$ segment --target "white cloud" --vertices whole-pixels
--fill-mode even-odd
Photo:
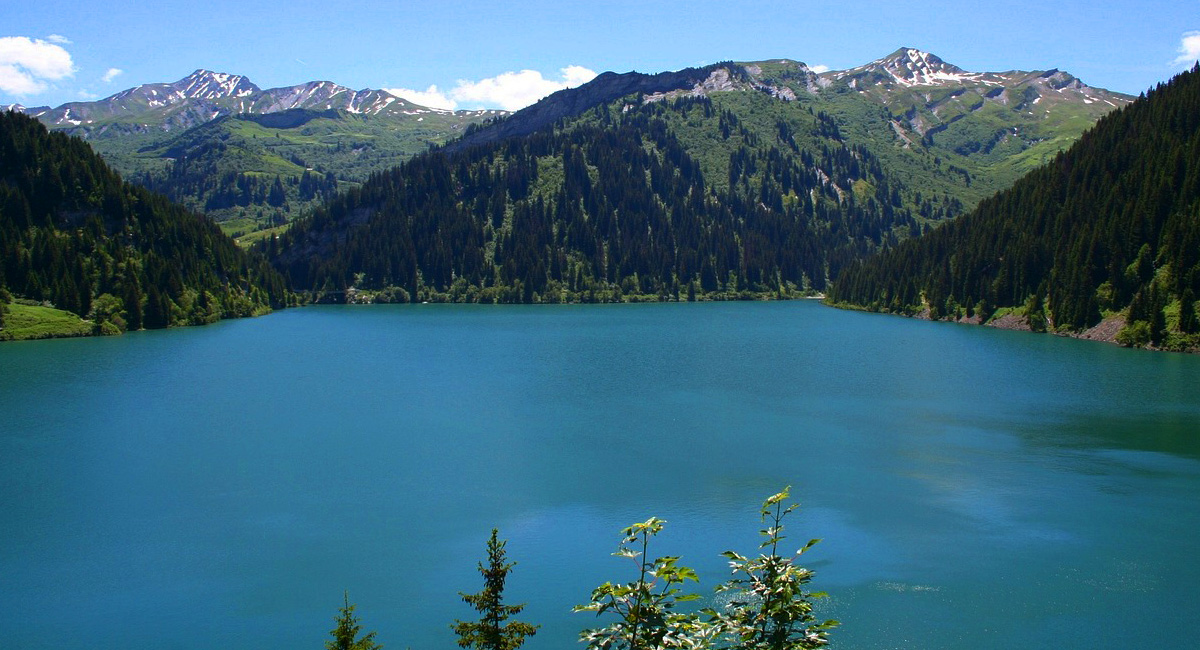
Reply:
[[[810,70],[815,73],[819,74],[824,73],[830,71],[830,67],[826,65],[822,64],[818,64],[813,66],[810,66]]]
[[[119,76],[125,72],[121,69],[117,68],[111,68],[106,71],[102,77],[102,81],[105,83],[109,83]]]
[[[47,87],[47,82],[57,81],[72,76],[75,70],[70,54],[60,46],[40,39],[33,39],[19,37],[0,37],[0,91],[11,93],[15,95],[33,95],[44,91]]]
[[[506,72],[496,76],[477,81],[459,80],[455,88],[443,92],[434,85],[423,91],[401,88],[387,89],[388,92],[418,104],[432,108],[455,109],[465,104],[472,108],[500,108],[513,111],[526,107],[554,92],[586,83],[596,76],[595,72],[582,66],[573,65],[560,69],[560,79],[545,78],[540,72],[533,70],[524,70],[517,72]]]
[[[59,44],[72,44],[72,41],[65,37],[61,35],[55,34],[50,34],[47,38],[48,41]]]
[[[582,85],[592,80],[597,76],[596,72],[582,66],[572,65],[562,69],[561,70],[566,88],[575,87]]]
[[[92,101],[100,98],[98,94],[90,92],[86,90],[79,90],[77,93],[78,98],[85,101]]]
[[[385,88],[386,92],[419,105],[431,108],[453,110],[457,108],[457,102],[438,90],[437,85],[431,85],[427,90],[421,91],[404,88]]]
[[[567,87],[568,71],[572,71],[569,80],[578,82],[579,74],[573,68],[563,68],[563,82],[544,78],[540,72],[532,70],[524,70],[517,72],[506,72],[494,77],[474,82],[461,79],[451,94],[458,101],[486,106],[498,106],[506,110],[517,110],[530,105],[550,94]]]
[[[1190,65],[1200,60],[1200,31],[1190,31],[1184,33],[1181,38],[1181,42],[1178,51],[1180,54],[1176,59],[1171,62],[1171,65]]]

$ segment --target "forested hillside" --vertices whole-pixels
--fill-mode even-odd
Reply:
[[[72,102],[60,107],[20,108],[53,129],[83,138],[127,180],[138,183],[218,222],[227,233],[241,234],[277,226],[307,212],[341,187],[357,185],[373,171],[384,170],[435,144],[440,144],[462,133],[466,127],[502,115],[503,111],[446,111],[419,106],[381,90],[354,90],[324,80],[262,90],[245,76],[198,70],[176,82],[143,84],[96,101]]]
[[[297,288],[338,295],[349,288],[373,292],[375,299],[534,302],[798,296],[823,291],[827,280],[846,264],[886,244],[921,231],[922,224],[954,215],[959,205],[949,195],[924,195],[890,179],[870,150],[843,142],[836,121],[793,102],[783,102],[764,93],[737,92],[645,102],[638,94],[606,104],[528,136],[482,144],[451,155],[434,152],[372,177],[362,188],[348,192],[264,247]]]
[[[143,84],[100,100],[24,110],[53,128],[85,138],[122,175],[217,221],[225,232],[257,240],[326,202],[330,196],[435,145],[446,144],[448,154],[532,133],[561,121],[570,122],[595,107],[635,94],[651,102],[671,97],[765,94],[777,100],[764,110],[787,113],[797,105],[832,118],[845,145],[869,148],[890,179],[933,195],[949,195],[969,208],[1070,144],[1101,115],[1132,98],[1088,86],[1063,71],[968,72],[914,48],[904,48],[851,70],[820,72],[788,59],[714,65],[655,74],[605,72],[587,84],[558,92],[502,120],[503,111],[445,111],[418,106],[381,90],[354,90],[326,81],[262,90],[242,76],[199,70],[173,83]],[[731,106],[740,119],[750,116]]]
[[[177,134],[158,134],[151,144],[130,148],[140,140],[123,137],[94,137],[90,142],[131,181],[137,182],[213,219],[228,233],[238,235],[285,224],[321,205],[340,190],[358,185],[373,172],[385,170],[462,132],[463,126],[485,119],[482,113],[422,111],[415,115],[360,115],[332,109],[314,110],[296,108],[262,115],[250,113],[223,116]]]
[[[1196,298],[1200,291],[1200,70],[1199,66],[1159,86],[1128,107],[1106,116],[1067,152],[1020,180],[1013,188],[983,202],[972,214],[847,270],[837,280],[829,299],[880,311],[914,314],[927,308],[932,318],[978,317],[986,321],[1001,308],[1014,308],[1036,329],[1071,332],[1094,326],[1106,316],[1126,320],[1118,339],[1123,344],[1175,349],[1196,348],[1200,343]]]
[[[1101,115],[1129,98],[1088,86],[1062,72],[968,73],[924,52],[907,48],[850,71],[817,73],[800,62],[781,60],[742,64],[726,63],[656,75],[607,73],[582,86],[558,92],[500,121],[470,129],[464,138],[371,179],[263,247],[297,286],[328,299],[496,301],[513,302],[775,297],[819,294],[847,264],[961,214],[998,188],[1007,186],[1027,162],[1054,154]]]
[[[258,314],[287,304],[291,297],[283,278],[260,256],[243,252],[211,222],[170,202],[163,196],[122,181],[82,140],[49,131],[35,119],[9,111],[0,117],[0,304],[15,300],[18,306],[51,306],[89,320],[95,333],[115,333],[126,330],[212,322],[220,318]]]

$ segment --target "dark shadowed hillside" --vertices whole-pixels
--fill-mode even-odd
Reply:
[[[913,314],[927,309],[933,318],[972,316],[985,320],[1014,309],[1034,329],[1075,332],[1094,326],[1106,317],[1125,324],[1117,339],[1124,344],[1175,349],[1196,348],[1200,341],[1195,299],[1200,292],[1200,66],[1161,85],[1130,106],[1106,116],[1071,149],[1020,180],[1013,188],[983,202],[972,214],[845,271],[831,292],[831,300],[876,310]]]
[[[283,278],[259,256],[242,251],[211,222],[170,202],[164,197],[123,181],[81,139],[50,132],[33,118],[10,112],[0,115],[0,285],[3,299],[18,299],[18,306],[51,306],[90,320],[96,333],[211,322],[220,318],[258,314],[286,304],[291,297]]]

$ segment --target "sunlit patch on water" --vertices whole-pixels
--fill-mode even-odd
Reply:
[[[941,587],[928,585],[912,584],[890,581],[874,583],[873,587],[879,590],[898,592],[937,592],[941,591]]]

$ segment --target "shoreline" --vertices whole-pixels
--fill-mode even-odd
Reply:
[[[916,314],[910,315],[896,312],[870,310],[857,305],[842,303],[822,302],[832,308],[894,316],[934,322],[941,322],[988,327],[999,329],[1057,336],[1110,344],[1125,348],[1155,352],[1194,354],[1200,353],[1200,349],[1193,348],[1183,349],[1171,349],[1149,346],[1129,346],[1121,344],[1117,339],[1118,333],[1124,328],[1126,321],[1125,314],[1116,314],[1103,318],[1100,323],[1082,331],[1035,331],[1030,325],[1026,315],[1009,312],[986,322],[981,322],[977,315],[970,317],[931,319],[928,307]]]

